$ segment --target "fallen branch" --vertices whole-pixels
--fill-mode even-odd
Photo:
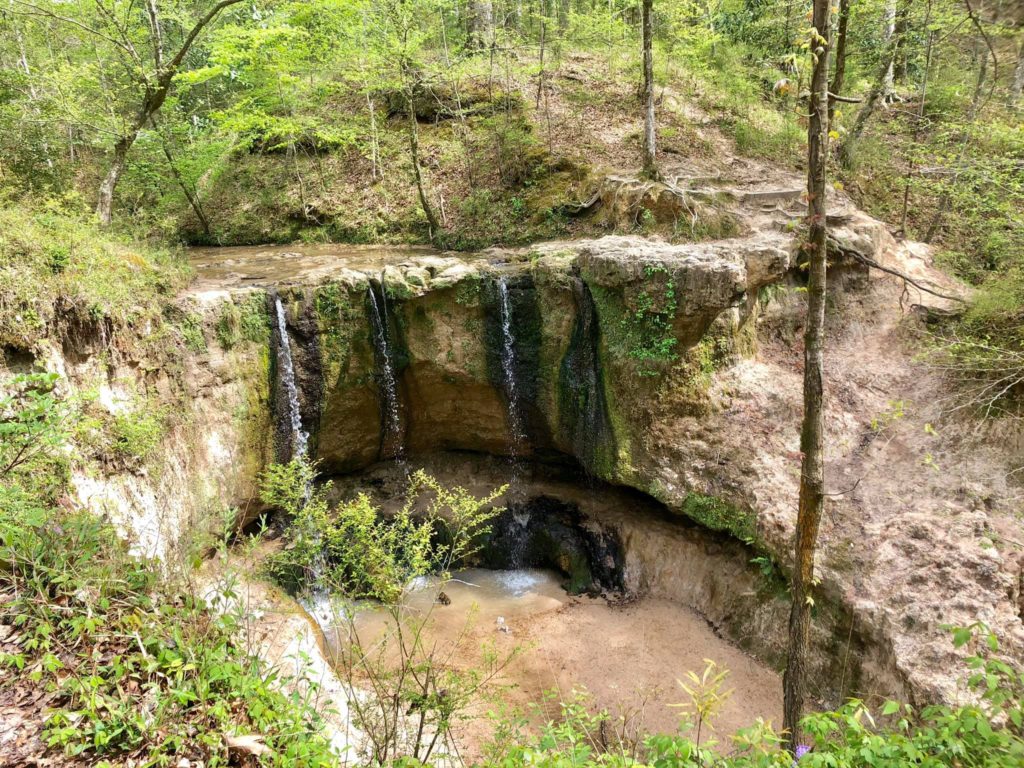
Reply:
[[[936,297],[965,304],[967,303],[964,298],[939,292],[926,286],[904,273],[896,269],[884,266],[875,260],[849,248],[844,248],[833,240],[832,243],[844,255],[849,256],[864,265],[899,278],[922,291]]]

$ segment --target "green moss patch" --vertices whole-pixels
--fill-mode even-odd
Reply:
[[[726,532],[744,542],[753,543],[757,536],[755,515],[751,512],[743,510],[713,496],[691,491],[684,500],[679,511],[710,530]]]

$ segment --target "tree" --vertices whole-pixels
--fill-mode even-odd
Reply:
[[[642,45],[643,67],[643,98],[645,113],[643,145],[643,174],[652,179],[657,179],[659,174],[656,163],[656,141],[654,103],[653,62],[652,44],[653,40],[653,0],[642,0]]]
[[[835,62],[834,71],[829,91],[835,97],[841,96],[845,78],[847,45],[851,0],[840,0],[835,48]],[[828,113],[829,125],[833,123],[835,99],[830,98]]]
[[[791,591],[792,604],[789,625],[789,656],[784,678],[784,722],[788,747],[794,752],[800,739],[799,721],[803,710],[811,615],[810,591],[814,576],[814,559],[824,499],[823,412],[823,359],[826,286],[828,115],[829,25],[830,0],[814,0],[810,46],[814,62],[810,95],[810,117],[808,125],[807,186],[809,233],[804,249],[808,260],[807,316],[804,338],[803,419],[801,433],[802,462]]]
[[[407,136],[411,169],[419,204],[427,222],[429,239],[434,241],[443,228],[430,201],[420,162],[419,127],[416,111],[416,98],[430,92],[430,62],[425,50],[429,35],[421,12],[424,7],[408,0],[381,0],[367,4],[369,23],[368,53],[371,59],[377,86],[384,85],[395,92],[406,114]]]
[[[469,0],[467,18],[467,37],[468,47],[474,51],[481,51],[489,47],[493,39],[494,24],[493,15],[493,6],[490,0]]]
[[[65,30],[85,34],[95,46],[97,59],[103,64],[106,57],[117,60],[123,82],[117,84],[116,93],[124,97],[117,106],[119,127],[115,130],[110,164],[98,191],[96,213],[103,225],[111,223],[115,190],[127,164],[128,153],[142,130],[151,124],[169,96],[175,78],[196,41],[224,10],[242,0],[220,0],[189,25],[185,11],[176,6],[165,14],[158,0],[147,0],[137,6],[114,0],[97,0],[96,7],[88,10],[58,2],[40,3],[12,0],[23,14],[55,22]],[[109,65],[103,67],[104,75],[111,76]]]
[[[1024,41],[1021,41],[1018,59],[1011,87],[1011,106],[1017,106],[1021,99],[1022,93],[1024,90]]]
[[[898,38],[894,33],[888,38],[882,53],[878,75],[858,113],[851,130],[840,147],[840,159],[844,167],[851,167],[853,160],[853,154],[856,143],[862,135],[879,102],[888,95],[891,83],[891,74],[897,48]]]

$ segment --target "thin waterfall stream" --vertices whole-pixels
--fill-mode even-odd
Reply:
[[[382,285],[379,300],[371,283],[368,293],[371,310],[371,322],[378,367],[380,392],[382,397],[382,456],[392,456],[399,464],[405,464],[404,438],[402,428],[402,407],[398,392],[397,379],[392,351],[388,336],[387,309],[385,293]]]
[[[292,444],[292,458],[304,457],[307,451],[309,435],[302,427],[301,412],[295,376],[293,358],[284,307],[279,296],[274,297],[279,342],[277,353],[280,381],[287,398],[287,415],[290,425]]]
[[[507,406],[507,422],[510,440],[509,449],[511,463],[510,500],[509,508],[521,534],[513,538],[511,557],[514,566],[520,566],[525,555],[526,538],[525,533],[530,521],[530,510],[525,504],[516,503],[517,487],[522,468],[521,461],[525,446],[526,437],[519,405],[519,390],[516,379],[516,359],[511,300],[506,276],[500,276],[498,280],[499,313],[502,337],[501,361],[502,367],[502,380]]]

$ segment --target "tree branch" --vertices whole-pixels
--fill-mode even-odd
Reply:
[[[210,11],[195,24],[181,45],[178,51],[162,71],[159,79],[162,83],[165,77],[168,84],[172,78],[198,36],[207,25],[212,22],[223,9],[241,2],[243,0],[220,0]]]
[[[961,303],[966,304],[966,300],[961,297],[942,293],[927,287],[908,275],[896,269],[884,266],[875,260],[849,248],[843,248],[837,244],[833,243],[842,254],[850,257],[864,265],[899,278],[922,291],[936,297]]]
[[[22,12],[18,15],[41,16],[74,26],[96,37],[107,41],[124,51],[135,59],[134,51],[122,42],[88,25],[69,17],[63,16],[24,0],[11,0],[12,3],[31,9],[31,12]]]

